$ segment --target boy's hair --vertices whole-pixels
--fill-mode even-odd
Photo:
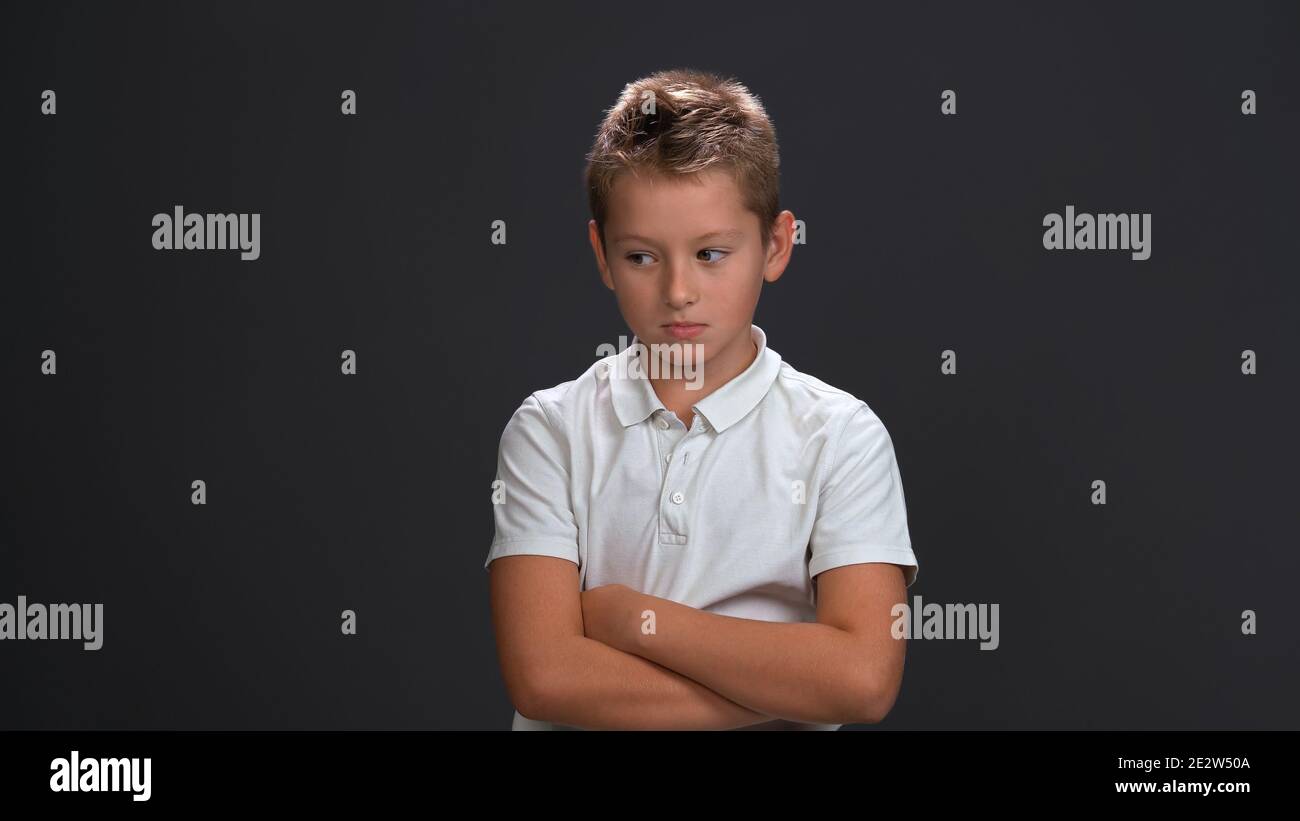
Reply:
[[[730,170],[740,190],[744,206],[759,216],[761,240],[765,249],[779,210],[779,156],[775,130],[759,98],[735,79],[689,69],[674,69],[655,73],[626,85],[615,105],[608,110],[588,155],[585,177],[591,212],[604,246],[609,194],[618,174],[626,170],[690,176],[714,167]]]

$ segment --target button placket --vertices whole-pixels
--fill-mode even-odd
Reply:
[[[660,451],[664,457],[661,467],[662,471],[662,478],[665,484],[661,486],[661,495],[667,487],[668,470],[671,464],[674,448],[676,444],[675,438],[670,431],[671,423],[667,422],[667,411],[659,411],[655,424],[659,428],[658,439]]]
[[[672,544],[685,544],[687,540],[686,525],[689,519],[685,489],[690,479],[685,467],[690,452],[683,452],[680,459],[673,459],[673,452],[668,452],[665,457],[665,467],[663,488],[660,503],[660,541]],[[672,440],[671,446],[679,445],[684,441],[685,436],[674,437],[665,433],[664,440]]]

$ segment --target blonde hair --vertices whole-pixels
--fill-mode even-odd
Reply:
[[[759,217],[761,240],[765,249],[779,210],[779,155],[775,130],[760,100],[735,79],[690,69],[674,69],[655,73],[627,84],[614,105],[607,111],[588,156],[585,177],[591,211],[604,245],[609,195],[618,174],[627,170],[691,176],[715,167],[731,171],[741,192],[744,206]]]

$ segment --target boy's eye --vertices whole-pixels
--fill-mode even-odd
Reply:
[[[650,257],[651,255],[645,252],[634,252],[626,255],[626,259],[632,262],[635,267],[643,267],[650,262],[639,262],[637,258],[642,257]],[[701,254],[717,254],[725,256],[728,252],[718,249],[705,249],[698,252]],[[703,261],[713,263],[720,262],[721,258],[707,259]]]

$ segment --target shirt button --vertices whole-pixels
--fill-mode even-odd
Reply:
[[[672,457],[672,453],[669,453],[665,455],[665,460],[666,462],[670,462]]]
[[[673,493],[672,497],[672,501],[676,504],[681,504],[684,500],[684,495],[679,491]]]
[[[660,418],[658,422],[659,427],[662,429],[666,429],[669,427],[669,423],[664,419]]]

